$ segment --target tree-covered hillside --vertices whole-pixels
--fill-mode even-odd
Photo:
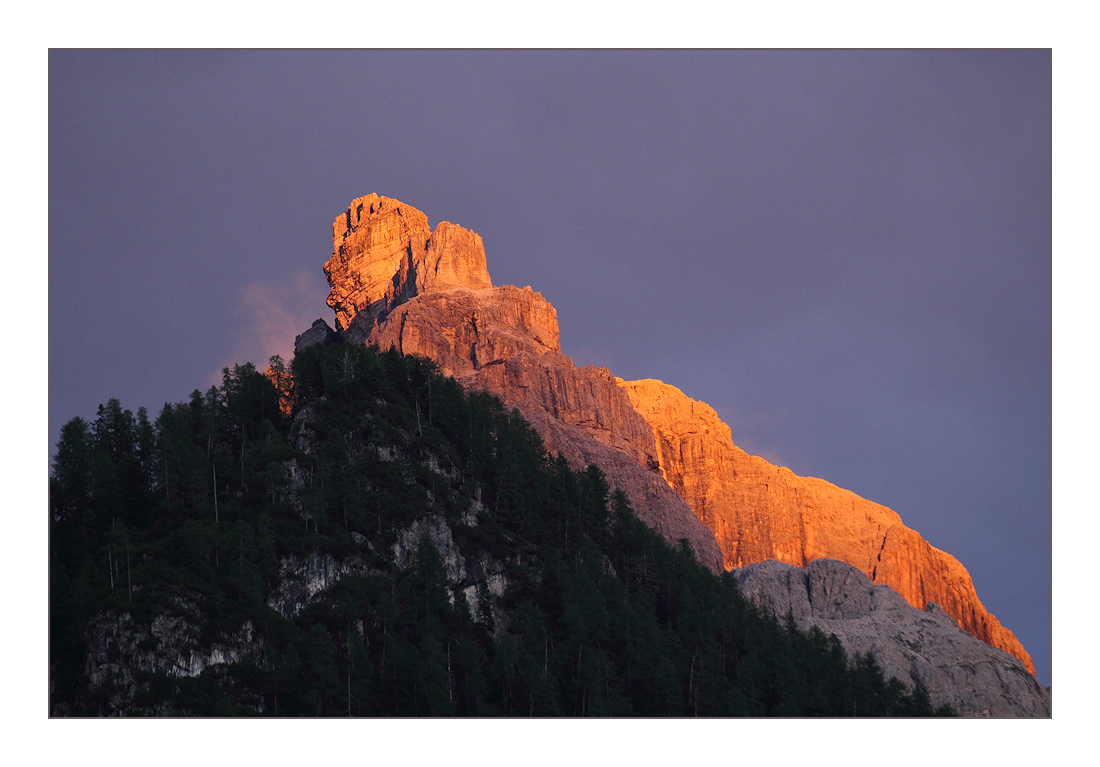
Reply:
[[[467,394],[426,360],[357,345],[309,346],[286,369],[276,357],[265,374],[248,364],[224,371],[223,384],[164,408],[153,422],[143,407],[135,415],[111,399],[90,422],[75,417],[63,427],[50,483],[50,661],[51,715],[555,716],[932,715],[927,696],[886,680],[870,657],[847,659],[836,638],[800,633],[765,616],[741,598],[730,575],[713,576],[684,547],[673,548],[636,518],[622,493],[612,493],[597,466],[578,473],[548,455],[533,429],[489,394]]]

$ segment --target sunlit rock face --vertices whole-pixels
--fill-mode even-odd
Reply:
[[[417,294],[454,286],[473,288],[491,287],[482,240],[478,234],[442,221],[433,233],[429,226],[427,217],[421,212],[396,200],[372,194],[354,200],[347,211],[335,220],[333,226],[333,255],[323,268],[331,288],[327,304],[335,310],[338,324],[350,340],[363,341],[378,323],[384,320],[392,309]]]
[[[1033,674],[1032,660],[1013,634],[981,605],[967,570],[952,556],[931,546],[916,532],[904,526],[897,512],[820,479],[800,476],[743,451],[733,443],[730,430],[709,405],[692,400],[677,389],[654,379],[620,383],[636,410],[654,430],[662,475],[716,535],[727,570],[771,559],[801,567],[825,557],[854,565],[875,583],[889,585],[917,609],[923,610],[929,601],[937,603],[970,634],[1021,659]]]
[[[629,400],[606,368],[593,366],[575,367],[570,358],[555,351],[536,355],[524,352],[506,361],[481,368],[459,380],[469,388],[494,393],[519,410],[538,432],[551,452],[565,458],[574,469],[594,463],[603,470],[611,485],[623,490],[640,518],[674,544],[686,538],[700,561],[714,572],[723,571],[722,555],[714,534],[697,519],[688,505],[655,470],[655,444],[651,429],[631,407]]]
[[[819,479],[801,477],[740,450],[713,409],[656,380],[624,382],[600,366],[577,367],[560,350],[556,310],[543,296],[527,287],[491,286],[482,239],[474,233],[443,221],[432,232],[425,214],[398,201],[372,194],[355,200],[334,223],[334,251],[324,268],[331,288],[328,304],[336,311],[338,325],[347,339],[428,357],[468,389],[492,392],[517,409],[535,427],[551,452],[562,456],[576,469],[596,462],[613,485],[625,491],[639,516],[673,543],[686,537],[700,561],[717,572],[771,559],[801,566],[825,557],[852,564],[876,583],[888,584],[919,610],[934,600],[969,633],[1020,658],[1034,674],[1032,661],[1017,639],[981,606],[966,569],[951,556],[930,546],[891,510]]]
[[[453,287],[425,292],[394,308],[388,316],[375,324],[364,340],[385,348],[392,346],[404,353],[421,355],[435,360],[447,375],[460,377],[513,358],[524,351],[536,356],[546,353],[558,353],[558,324],[555,310],[540,294],[510,286],[476,289]],[[352,327],[360,325],[357,317]]]
[[[556,309],[531,287],[492,286],[480,236],[444,221],[432,232],[425,214],[398,201],[372,194],[355,200],[334,225],[334,253],[324,268],[331,288],[328,301],[346,338],[429,358],[468,389],[492,392],[516,409],[534,426],[552,453],[564,457],[575,470],[596,462],[612,484],[626,493],[639,517],[674,543],[687,538],[698,559],[716,572],[723,570],[721,552],[712,532],[699,522],[686,502],[654,471],[656,450],[653,434],[606,368],[574,366],[571,359],[561,353]]]

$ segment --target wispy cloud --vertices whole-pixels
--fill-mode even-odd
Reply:
[[[240,294],[237,313],[241,319],[231,349],[231,358],[224,361],[224,367],[236,363],[253,362],[259,370],[265,369],[271,356],[278,354],[288,362],[292,358],[295,337],[310,327],[313,321],[322,316],[332,324],[331,311],[325,303],[328,288],[320,278],[304,271],[287,283],[281,284],[257,281],[246,284]],[[211,375],[213,384],[221,381],[220,369]]]

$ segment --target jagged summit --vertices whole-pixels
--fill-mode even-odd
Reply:
[[[918,533],[904,526],[896,512],[822,480],[799,477],[735,447],[728,428],[710,407],[657,380],[626,382],[599,366],[578,367],[560,351],[556,310],[539,293],[511,286],[492,287],[481,237],[461,227],[442,221],[433,232],[424,213],[398,201],[372,194],[355,200],[334,223],[334,251],[324,269],[332,290],[328,300],[347,339],[428,357],[468,389],[489,391],[520,411],[539,432],[550,451],[566,458],[575,469],[597,463],[613,485],[624,490],[641,518],[672,542],[687,538],[700,561],[717,572],[773,558],[800,567],[825,557],[849,563],[875,582],[888,585],[919,610],[934,600],[970,634],[1021,659],[1033,674],[1033,662],[1013,634],[982,606],[966,569],[953,556],[930,546]]]
[[[539,432],[548,449],[581,470],[592,462],[600,466],[613,486],[625,490],[639,516],[673,543],[687,538],[699,560],[716,572],[722,571],[722,554],[712,532],[700,523],[690,508],[650,466],[656,462],[656,448],[651,427],[635,412],[626,395],[605,367],[577,367],[560,350],[556,309],[531,287],[491,286],[480,236],[454,225],[441,223],[431,234],[425,214],[396,200],[371,195],[355,200],[334,224],[334,254],[324,268],[331,287],[329,302],[347,339],[430,358],[468,389],[492,392],[519,411]]]
[[[345,213],[335,219],[333,226],[333,254],[323,269],[332,289],[326,303],[336,311],[338,325],[351,340],[364,341],[375,325],[385,319],[393,309],[413,296],[435,290],[458,287],[474,290],[492,287],[481,236],[444,220],[432,231],[425,214],[394,199],[371,194],[353,201]]]

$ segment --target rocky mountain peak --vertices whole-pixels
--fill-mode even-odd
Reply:
[[[482,239],[473,232],[443,221],[432,232],[425,214],[398,201],[372,194],[355,200],[334,223],[334,251],[324,268],[332,290],[328,300],[347,339],[428,357],[468,389],[492,392],[520,412],[542,437],[548,449],[578,469],[597,463],[613,486],[625,491],[640,518],[674,542],[687,538],[700,561],[718,572],[772,559],[802,568],[825,557],[852,565],[873,583],[887,585],[918,611],[936,601],[965,632],[1020,659],[1028,672],[1035,673],[1030,657],[1012,633],[981,605],[966,569],[951,555],[932,547],[895,512],[820,479],[800,477],[734,446],[729,428],[709,405],[692,400],[674,387],[655,380],[627,382],[596,366],[578,367],[560,351],[556,310],[542,295],[527,288],[491,286]]]
[[[535,427],[551,452],[565,458],[575,470],[597,463],[613,486],[626,492],[639,516],[671,541],[689,540],[699,560],[715,571],[722,570],[722,555],[713,533],[698,520],[684,500],[654,470],[656,450],[652,431],[606,368],[576,365],[560,351],[557,315],[553,306],[531,287],[491,286],[480,236],[444,221],[431,233],[424,213],[393,199],[371,195],[355,200],[334,225],[334,253],[324,269],[332,291],[329,300],[346,339],[430,358],[468,389],[494,393]]]
[[[336,218],[333,225],[333,254],[323,268],[331,288],[327,302],[336,312],[338,325],[354,340],[362,340],[397,307],[415,295],[452,288],[476,290],[492,287],[481,237],[473,232],[445,221],[432,230],[424,213],[397,200],[370,193],[353,201],[345,212]]]

